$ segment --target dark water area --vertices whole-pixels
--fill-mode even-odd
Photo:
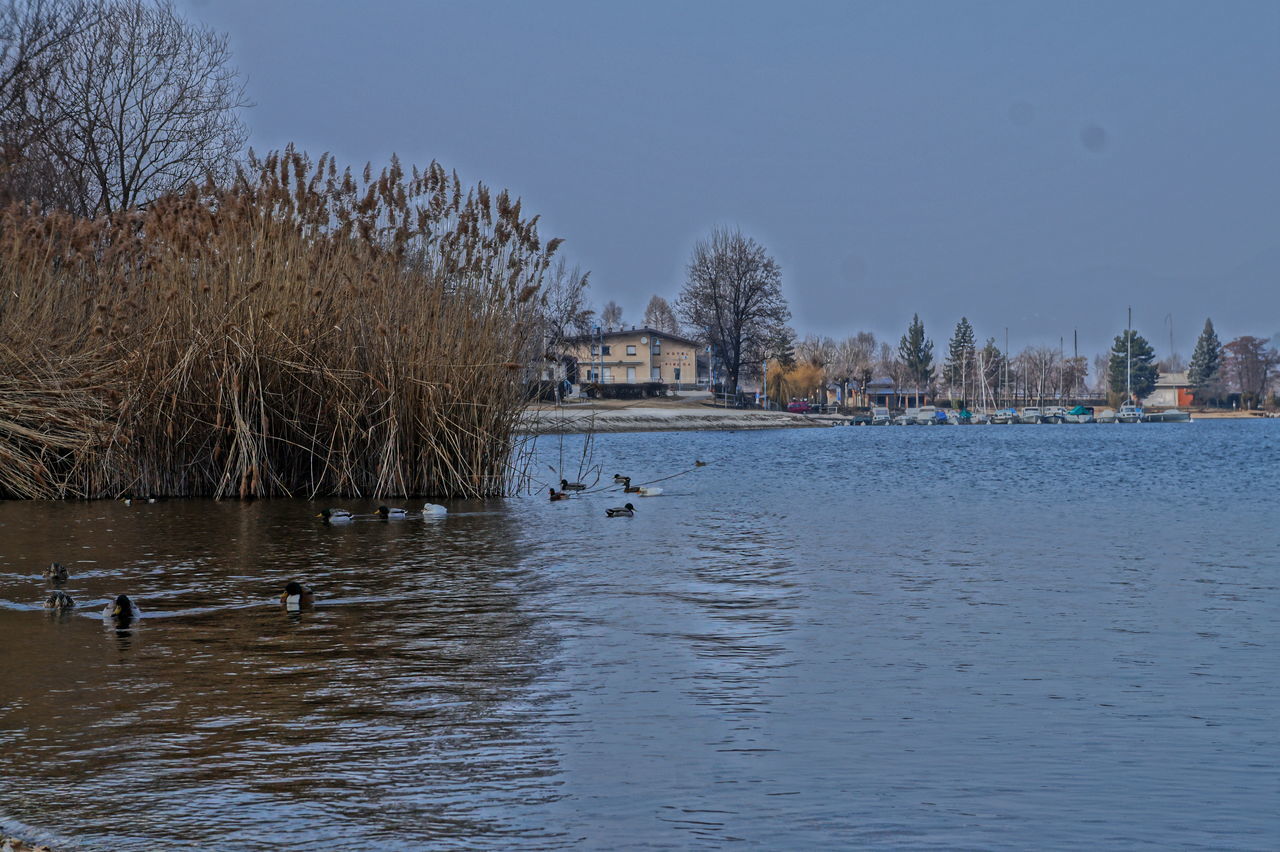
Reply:
[[[542,497],[449,504],[449,517],[322,526],[310,502],[0,503],[0,828],[84,849],[570,848],[1106,848],[1275,849],[1280,823],[1280,421],[1158,425],[883,428],[598,435],[589,447],[606,489],[554,504]],[[46,613],[43,567],[55,559],[69,567],[73,613]],[[648,482],[680,472],[654,498],[624,498],[609,482],[614,471]],[[126,630],[102,621],[102,606],[123,591],[145,614]],[[582,437],[543,439],[539,475],[581,451]],[[315,587],[315,607],[289,614],[276,598],[294,577]],[[605,519],[604,507],[635,502],[635,518]],[[354,500],[337,505],[370,512],[377,503]]]

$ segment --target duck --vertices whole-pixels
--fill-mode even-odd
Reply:
[[[700,460],[695,460],[695,467],[699,467],[706,466],[707,462]]]
[[[141,617],[141,611],[126,594],[120,594],[103,609],[103,620],[114,620],[122,626],[127,626],[133,619]]]
[[[640,487],[638,494],[642,497],[654,497],[662,495],[664,493],[662,488],[658,487]]]
[[[427,516],[444,516],[448,514],[447,508],[442,505],[430,503],[425,503],[421,511],[422,515]]]
[[[623,489],[624,493],[639,493],[643,490],[641,486],[632,486],[630,478],[628,477],[623,480],[624,489]]]
[[[613,480],[616,484],[618,483],[622,483],[629,480],[629,477],[626,477],[620,474],[616,474],[613,476]]]
[[[44,570],[43,575],[46,579],[55,584],[61,584],[66,582],[69,578],[69,574],[66,568],[60,563],[55,561]]]
[[[554,487],[549,487],[549,497],[552,502],[556,501],[569,499],[570,495],[563,491],[556,491]]]
[[[328,508],[319,513],[316,517],[322,517],[325,523],[332,525],[351,523],[353,516],[349,510],[334,508]]]
[[[379,506],[374,513],[383,519],[404,519],[408,516],[405,508],[390,508],[386,506]]]
[[[314,601],[314,594],[310,588],[296,581],[289,581],[280,596],[280,600],[288,609],[293,610],[299,609],[304,606],[310,606]]]
[[[634,507],[631,503],[627,503],[622,507],[606,508],[606,517],[633,517],[636,511]]]
[[[55,590],[46,598],[43,605],[45,609],[57,611],[67,610],[73,608],[75,604],[74,600],[65,592],[61,590]]]
[[[562,491],[580,491],[584,490],[588,487],[580,482],[569,482],[563,478],[560,482]]]

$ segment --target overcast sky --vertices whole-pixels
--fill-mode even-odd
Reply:
[[[962,314],[982,338],[1009,334],[1011,346],[1071,344],[1077,328],[1083,355],[1106,349],[1133,305],[1135,327],[1166,355],[1171,324],[1176,348],[1187,357],[1207,315],[1224,338],[1280,333],[1280,4],[1276,2],[758,2],[469,2],[178,0],[191,18],[228,33],[249,89],[251,144],[261,152],[292,142],[315,155],[328,150],[350,164],[439,161],[466,179],[509,188],[543,218],[542,235],[564,237],[566,257],[592,272],[594,302],[619,301],[627,322],[639,322],[650,296],[677,297],[692,245],[717,225],[737,226],[763,244],[781,264],[796,331],[840,337],[867,329],[895,343],[917,311],[940,351]]]

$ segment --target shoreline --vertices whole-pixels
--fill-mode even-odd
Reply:
[[[841,415],[807,415],[776,411],[717,408],[703,402],[686,399],[669,400],[654,399],[641,402],[611,402],[581,403],[558,407],[547,405],[529,406],[521,417],[516,433],[530,436],[571,434],[664,431],[720,431],[792,428],[820,428],[851,424],[852,417]],[[1193,420],[1242,419],[1271,419],[1265,412],[1220,410],[1190,411]]]
[[[530,435],[569,434],[590,432],[603,433],[692,430],[730,430],[825,427],[831,424],[796,414],[757,410],[718,409],[706,405],[650,405],[619,407],[590,406],[559,408],[539,407],[526,410],[517,429],[519,433]]]

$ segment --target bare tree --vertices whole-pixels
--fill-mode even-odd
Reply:
[[[38,120],[38,145],[80,194],[78,213],[93,215],[127,209],[205,178],[227,174],[248,136],[238,111],[247,104],[225,35],[185,22],[169,0],[114,0],[95,6],[89,20],[68,37],[64,51],[45,79],[31,89],[28,112]]]
[[[621,327],[623,314],[622,309],[617,303],[611,300],[604,307],[601,312],[601,319],[603,324],[608,327]]]
[[[644,324],[648,327],[674,335],[682,335],[678,317],[668,301],[660,296],[654,295],[647,306],[644,318]]]
[[[64,0],[0,0],[0,203],[29,200],[53,206],[69,206],[65,183],[41,150],[41,118],[33,109],[37,92],[47,87],[50,78],[67,51],[69,43],[87,24],[90,14],[86,3]]]
[[[570,267],[562,256],[548,272],[543,286],[541,303],[548,349],[553,352],[559,349],[567,338],[589,335],[594,319],[594,312],[587,306],[586,293],[590,273],[581,271],[577,266]]]
[[[791,315],[781,291],[781,269],[760,244],[738,231],[717,227],[708,238],[696,244],[688,267],[686,284],[677,302],[677,307],[688,328],[699,329],[723,368],[726,391],[735,394],[744,366],[760,363],[774,350],[788,345],[786,324]]]

